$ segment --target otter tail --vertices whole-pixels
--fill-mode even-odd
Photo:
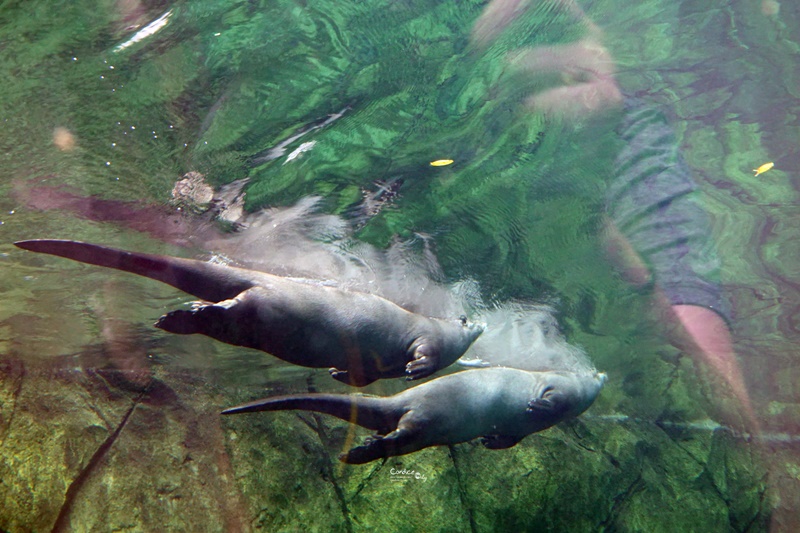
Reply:
[[[77,241],[61,240],[30,240],[15,242],[16,246],[30,251],[58,256],[89,264],[106,267],[129,272],[163,282],[203,300],[217,302],[231,298],[253,286],[253,282],[238,269],[195,260],[125,251]]]
[[[386,433],[395,429],[401,414],[394,409],[390,398],[373,397],[360,395],[328,394],[314,394],[285,395],[262,399],[226,409],[220,413],[224,415],[264,411],[289,410],[305,410],[318,412],[331,415],[366,428]]]

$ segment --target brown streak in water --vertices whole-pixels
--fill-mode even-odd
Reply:
[[[116,441],[142,397],[144,392],[134,399],[132,404],[113,433],[101,444],[81,471],[72,482],[66,492],[65,499],[52,530],[54,533],[69,530],[69,517],[77,497],[80,491],[93,472],[99,468],[107,453]]]
[[[19,398],[26,375],[26,369],[22,361],[16,358],[12,358],[4,361],[0,361],[0,373],[3,377],[3,382],[7,381],[11,382],[18,381],[12,394],[13,400],[13,404],[11,411],[4,428],[0,428],[0,448],[5,442],[6,437],[13,423],[17,409],[17,399]]]
[[[189,235],[203,239],[201,224],[191,217],[173,208],[149,205],[140,201],[111,200],[79,195],[63,185],[33,185],[34,180],[25,183],[17,179],[12,186],[12,195],[28,208],[41,211],[62,210],[91,221],[119,223],[133,230],[145,233],[165,242],[186,246]]]

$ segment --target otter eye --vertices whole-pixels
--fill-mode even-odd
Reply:
[[[467,324],[467,319],[466,315],[461,315],[459,318],[460,321],[462,326],[466,326]]]
[[[547,386],[543,391],[542,393],[542,397],[545,397],[546,395],[554,390],[554,387],[552,386]]]

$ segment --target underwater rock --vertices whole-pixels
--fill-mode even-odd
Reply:
[[[185,174],[182,179],[176,182],[171,192],[172,198],[172,203],[181,207],[185,207],[194,211],[201,212],[206,211],[214,196],[214,190],[209,184],[205,182],[203,175],[197,172],[192,171]]]

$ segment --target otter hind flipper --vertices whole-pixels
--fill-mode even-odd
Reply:
[[[343,462],[350,464],[362,464],[379,459],[401,455],[419,450],[423,447],[419,440],[419,430],[409,420],[409,414],[406,414],[395,429],[384,436],[377,436],[366,439],[363,445],[353,448],[347,452],[340,454],[339,459]]]
[[[201,328],[201,321],[197,319],[198,315],[197,310],[178,310],[172,311],[162,316],[155,322],[154,326],[159,329],[172,333],[185,335],[199,333],[205,330]]]
[[[235,318],[230,316],[229,310],[241,301],[238,298],[234,298],[215,303],[199,302],[193,302],[191,309],[182,309],[169,312],[158,319],[154,325],[158,329],[177,334],[187,334],[202,333],[213,338],[235,345],[241,345],[244,338],[241,331],[236,332],[238,336],[232,337],[230,333],[225,333],[232,326],[236,327],[238,323]]]

